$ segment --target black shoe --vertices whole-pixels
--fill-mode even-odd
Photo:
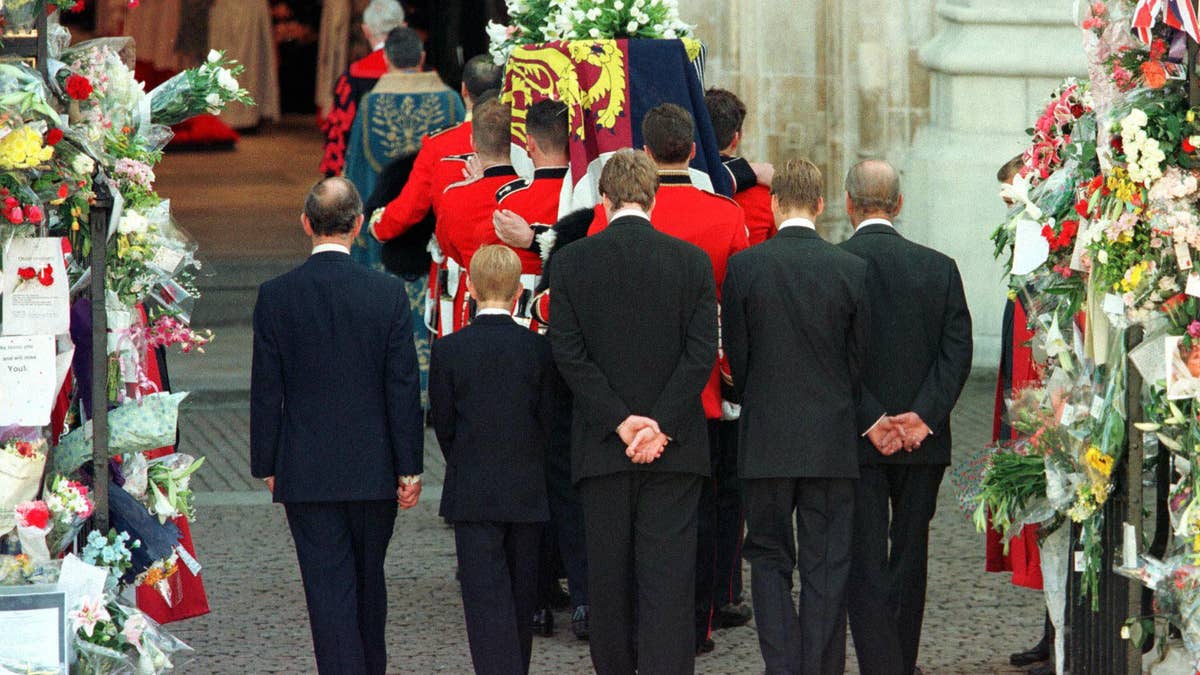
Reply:
[[[543,600],[550,609],[558,611],[571,609],[571,599],[569,594],[564,590],[559,582],[555,581],[552,588],[547,591]]]
[[[551,637],[554,633],[554,617],[552,611],[548,609],[540,609],[535,612],[532,621],[532,627],[535,635],[540,635],[544,637]]]
[[[1045,661],[1050,658],[1050,653],[1049,646],[1044,640],[1030,649],[1023,652],[1017,653],[1010,655],[1010,665],[1021,667]]]
[[[577,639],[582,640],[588,640],[590,628],[590,610],[588,605],[582,605],[574,609],[571,621],[572,630]]]
[[[1027,671],[1031,675],[1055,675],[1056,669],[1053,663],[1044,663],[1035,666]]]
[[[751,608],[741,604],[734,605],[733,604],[723,606],[715,612],[713,619],[713,629],[720,629],[744,626],[754,617]]]
[[[695,652],[697,656],[712,652],[715,648],[715,643],[710,637],[699,642]]]

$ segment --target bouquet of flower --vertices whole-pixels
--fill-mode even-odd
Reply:
[[[196,459],[189,455],[180,453],[174,453],[148,462],[147,479],[148,479],[147,504],[150,513],[158,516],[160,522],[164,523],[169,519],[181,516],[194,519],[193,493],[190,488],[190,476],[204,464],[204,457]]]
[[[88,518],[92,515],[94,508],[87,486],[75,481],[66,479],[61,476],[55,476],[44,496],[44,500],[52,517],[52,527],[47,537],[47,542],[51,552],[56,555],[66,550],[74,541]]]
[[[22,553],[30,558],[32,562],[44,562],[50,560],[50,553],[47,547],[46,537],[51,532],[51,517],[49,509],[45,502],[40,500],[20,503],[15,508],[15,515],[17,531]]]
[[[496,64],[503,65],[512,51],[518,46],[564,40],[631,38],[674,39],[692,37],[692,27],[680,19],[677,0],[506,0],[510,24],[506,26],[492,22],[486,27],[490,40],[490,51]]]
[[[150,122],[144,112],[145,98],[144,85],[136,80],[131,67],[121,55],[131,46],[131,40],[120,38],[91,40],[73,46],[61,56],[66,66],[58,71],[54,82],[58,89],[60,98],[69,110],[71,125],[82,130],[82,134],[97,156],[105,147],[107,137],[115,135],[126,135]]]
[[[140,548],[140,541],[130,542],[130,535],[125,532],[118,532],[114,529],[109,531],[106,535],[94,530],[89,533],[86,545],[80,553],[81,560],[88,564],[108,570],[112,581],[121,579],[132,566],[133,556],[131,549]]]
[[[213,340],[212,330],[197,331],[172,314],[162,314],[145,327],[144,339],[147,345],[152,348],[166,348],[178,345],[183,353],[190,353],[194,351],[204,354],[204,346]]]
[[[254,104],[248,91],[240,87],[237,78],[244,70],[244,66],[226,58],[223,52],[211,50],[205,63],[198,67],[181,72],[151,91],[151,118],[156,124],[173,125],[202,113],[217,114],[230,102]]]
[[[16,523],[15,508],[18,504],[32,500],[36,497],[46,459],[47,444],[37,431],[18,431],[9,435],[7,439],[0,440],[0,535],[11,531]]]
[[[176,666],[172,659],[191,650],[187,645],[167,633],[155,622],[139,610],[102,597],[88,598],[80,608],[70,613],[69,617],[74,631],[74,645],[82,671],[90,674],[127,673],[139,675],[150,675],[173,670]]]
[[[40,562],[33,561],[30,556],[23,554],[17,555],[0,555],[0,586],[12,586],[52,584],[58,581],[61,568],[61,560],[52,560]]]

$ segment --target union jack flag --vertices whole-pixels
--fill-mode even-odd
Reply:
[[[1133,15],[1133,27],[1140,39],[1148,45],[1152,39],[1152,30],[1161,12],[1164,24],[1187,33],[1193,40],[1200,41],[1200,20],[1197,15],[1196,0],[1139,0]]]

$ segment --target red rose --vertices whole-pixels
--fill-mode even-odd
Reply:
[[[63,139],[64,135],[63,131],[57,128],[53,128],[48,131],[46,138],[46,145],[53,146],[57,144]]]
[[[5,213],[6,218],[13,224],[20,224],[25,222],[24,213],[20,207],[15,207]]]
[[[1160,308],[1162,312],[1169,312],[1171,311],[1183,303],[1187,297],[1186,293],[1182,293],[1182,292],[1165,301]]]
[[[17,273],[20,280],[27,281],[33,279],[37,276],[36,270],[32,267],[23,267],[18,269]]]
[[[67,92],[70,98],[80,101],[84,100],[91,96],[94,90],[92,84],[87,78],[77,74],[73,74],[67,77],[65,84]]]
[[[1166,54],[1167,46],[1163,40],[1159,39],[1152,40],[1149,56],[1152,61],[1159,61]]]
[[[1075,104],[1070,107],[1071,114],[1076,118],[1083,116],[1085,112],[1085,108],[1079,104]]]
[[[1191,144],[1189,137],[1184,137],[1181,143],[1181,149],[1186,153],[1190,154],[1196,151],[1196,147]]]
[[[74,13],[82,12],[85,7],[85,0],[79,0],[67,11]]]
[[[36,224],[41,222],[43,218],[42,210],[37,206],[29,206],[27,212],[29,222]]]
[[[1087,218],[1089,210],[1089,205],[1088,200],[1079,200],[1075,206],[1075,210],[1078,215],[1082,218]]]
[[[38,529],[44,529],[49,525],[50,515],[48,507],[45,502],[40,501],[27,502],[20,504],[16,507],[16,511],[18,518],[18,525]]]
[[[66,199],[69,194],[69,189],[68,185],[64,183],[59,186],[57,193],[58,199]]]

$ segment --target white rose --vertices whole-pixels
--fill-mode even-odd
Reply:
[[[589,35],[594,39],[599,39],[601,36],[601,31],[597,28],[593,28],[589,30]]]
[[[587,11],[586,16],[588,20],[593,21],[599,19],[602,14],[602,10],[597,7],[593,7]]]
[[[621,0],[617,0],[614,4],[614,9],[617,11],[621,11],[623,10],[625,6],[623,1]]]
[[[207,56],[207,61],[210,63],[214,63],[218,62],[222,58],[222,54],[218,51],[214,49],[209,52]]]
[[[240,88],[237,80],[229,70],[222,68],[217,71],[217,81],[220,86],[231,93],[235,93],[239,91]]]
[[[220,111],[222,106],[222,101],[220,95],[216,93],[211,93],[206,96],[205,101],[208,107],[210,113],[216,113]]]
[[[130,210],[126,210],[122,215],[121,219],[118,224],[117,231],[122,234],[143,234],[147,232],[150,224],[148,219],[143,216],[136,211]]]
[[[630,21],[626,27],[627,32],[631,34],[636,33],[639,27],[638,21]]]
[[[671,28],[663,32],[663,38],[668,39],[674,39],[677,37],[677,33],[675,29]]]
[[[1098,262],[1103,265],[1108,263],[1108,254],[1107,249],[1100,249],[1097,255]]]
[[[72,168],[74,172],[83,175],[90,175],[94,172],[95,164],[91,158],[85,155],[81,154],[76,156],[72,163]]]

